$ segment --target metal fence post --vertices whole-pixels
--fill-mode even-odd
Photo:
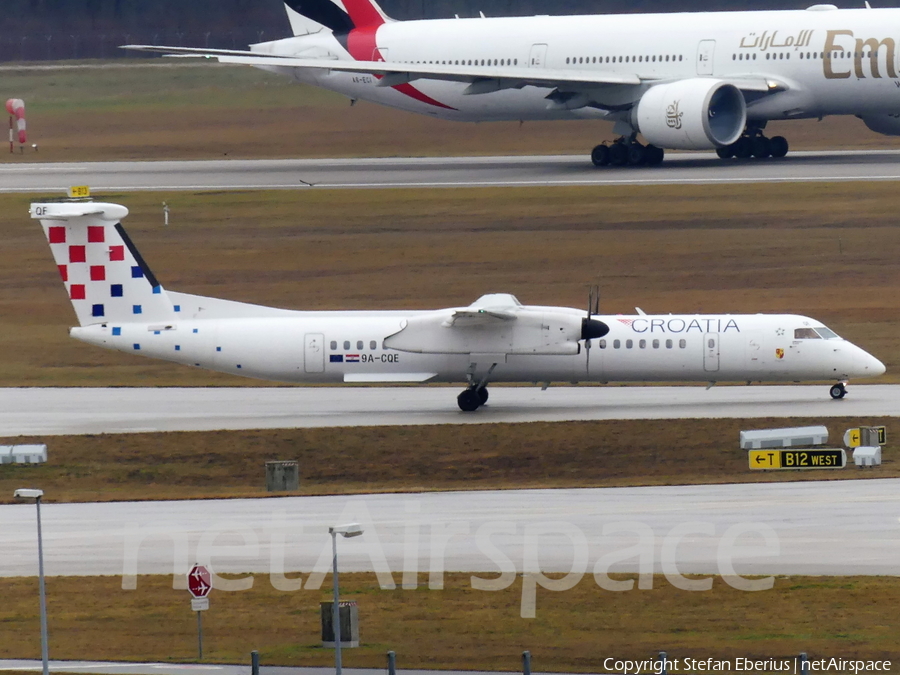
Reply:
[[[396,675],[396,655],[394,651],[387,651],[387,659],[388,675]]]
[[[254,650],[251,653],[251,675],[259,675],[260,669],[260,664],[259,655],[258,651]]]
[[[531,675],[531,655],[530,651],[523,651],[522,656],[522,661],[523,675]]]

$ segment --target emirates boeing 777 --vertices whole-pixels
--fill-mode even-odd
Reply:
[[[595,146],[591,159],[596,166],[661,163],[666,149],[715,150],[721,158],[784,157],[789,143],[783,136],[765,137],[767,121],[818,118],[830,115],[856,115],[874,132],[900,136],[900,65],[897,45],[900,9],[842,9],[822,3],[803,10],[420,20],[394,22],[371,0],[285,0],[294,37],[251,45],[249,51],[131,45],[127,48],[177,55],[207,56],[225,63],[249,64],[359,99],[444,119],[474,122],[509,120],[605,120],[613,122],[616,141]]]
[[[828,380],[832,398],[844,398],[848,378],[879,376],[886,369],[879,360],[811,318],[795,315],[599,315],[593,301],[586,311],[573,308],[523,305],[512,294],[487,294],[468,306],[419,311],[293,311],[174,292],[163,288],[119,222],[129,213],[122,205],[84,201],[32,203],[31,217],[40,221],[80,325],[71,329],[71,337],[105,348],[248,377],[296,383],[465,383],[456,401],[463,411],[472,412],[487,402],[489,382],[549,383],[553,382],[668,381],[726,382]]]

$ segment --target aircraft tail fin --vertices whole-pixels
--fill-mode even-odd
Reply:
[[[31,204],[31,218],[40,220],[61,276],[81,326],[111,322],[122,323],[136,322],[145,323],[170,321],[176,317],[176,308],[119,222],[128,214],[128,209],[119,205],[87,201],[63,201]]]
[[[374,0],[285,0],[285,8],[295,36],[318,32],[324,29],[339,35],[345,35],[355,29],[376,27],[391,20],[383,11]]]

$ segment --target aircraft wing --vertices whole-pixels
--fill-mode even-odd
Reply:
[[[124,49],[165,54],[171,56],[215,58],[222,63],[264,66],[275,66],[305,68],[343,72],[372,74],[380,77],[379,86],[391,87],[422,79],[468,82],[470,86],[466,93],[476,94],[531,85],[550,88],[561,86],[574,87],[587,87],[599,85],[638,85],[647,80],[632,74],[621,74],[590,70],[530,68],[521,66],[475,66],[428,64],[416,64],[374,61],[357,61],[286,56],[248,51],[138,45],[126,45]]]

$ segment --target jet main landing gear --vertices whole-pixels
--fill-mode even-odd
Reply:
[[[777,159],[785,157],[789,150],[788,140],[781,136],[770,138],[764,137],[762,127],[748,127],[739,139],[730,145],[718,148],[716,152],[721,159],[728,159],[732,158],[745,159],[753,158],[762,159],[771,157]]]
[[[602,144],[597,146],[592,150],[591,159],[595,167],[603,167],[612,166],[616,167],[633,166],[655,166],[661,164],[665,154],[664,149],[651,145],[643,145],[633,138],[629,140],[623,137],[608,145]]]

